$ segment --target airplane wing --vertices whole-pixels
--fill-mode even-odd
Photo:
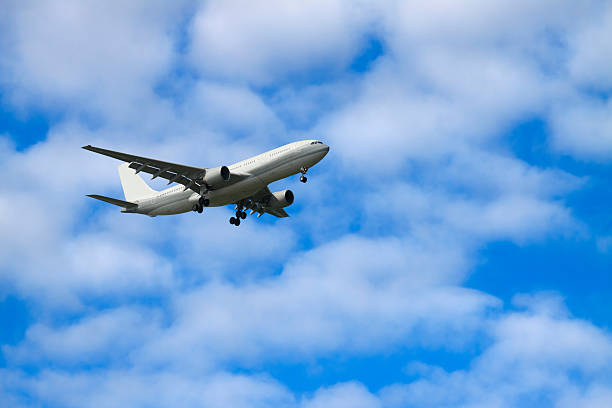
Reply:
[[[87,145],[82,147],[84,149],[130,163],[129,167],[136,170],[137,173],[142,171],[153,175],[152,179],[159,177],[169,180],[168,184],[176,182],[185,186],[185,189],[191,189],[199,194],[203,185],[202,179],[206,173],[206,168],[195,167],[173,163],[163,161],[124,153]],[[249,176],[244,174],[231,173],[229,184],[239,181]]]
[[[250,199],[256,202],[264,205],[263,208],[264,212],[272,215],[276,217],[281,218],[289,217],[289,215],[284,209],[280,208],[274,208],[266,207],[266,205],[270,200],[272,198],[272,194],[268,187],[266,186],[254,194]]]

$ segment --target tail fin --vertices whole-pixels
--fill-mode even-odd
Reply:
[[[158,191],[153,190],[142,178],[135,173],[135,170],[130,168],[128,163],[125,163],[118,166],[118,170],[126,201],[131,202],[155,195]]]

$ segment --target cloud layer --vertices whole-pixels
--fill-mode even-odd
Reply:
[[[571,197],[586,186],[590,176],[559,165],[541,166],[517,154],[513,132],[523,123],[539,119],[546,127],[543,156],[607,166],[612,150],[610,38],[612,7],[606,2],[469,1],[454,5],[447,2],[335,1],[303,2],[190,1],[87,4],[38,1],[10,2],[0,20],[0,87],[3,112],[24,121],[39,114],[49,122],[49,131],[40,142],[16,149],[22,135],[4,131],[0,138],[0,161],[5,172],[0,189],[0,297],[15,296],[32,314],[19,341],[2,345],[0,399],[12,406],[284,406],[288,407],[521,406],[610,406],[612,341],[608,330],[571,314],[559,293],[518,293],[510,303],[467,283],[481,261],[478,250],[499,240],[517,245],[544,244],[550,239],[590,240],[591,230],[574,212]],[[153,219],[126,216],[83,197],[90,192],[120,196],[114,162],[77,149],[87,143],[204,167],[226,164],[300,138],[318,138],[331,145],[330,155],[314,169],[308,185],[289,180],[277,183],[297,192],[290,221],[249,219],[240,229],[228,228],[228,210]],[[307,391],[295,389],[290,374],[280,374],[272,368],[304,366],[323,371],[354,360],[396,357],[406,359],[402,373],[375,387],[355,376],[328,379]],[[427,360],[435,352],[467,356],[462,365]]]

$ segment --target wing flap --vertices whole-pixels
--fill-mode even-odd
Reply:
[[[264,211],[265,212],[279,218],[282,218],[289,217],[289,215],[285,210],[281,208],[282,209],[269,208],[265,208]]]
[[[193,180],[182,173],[177,169],[171,169],[167,170],[161,169],[154,167],[148,165],[135,162],[131,162],[129,166],[131,168],[137,170],[137,172],[142,172],[150,174],[154,176],[153,178],[160,177],[170,181],[185,185],[186,186]]]

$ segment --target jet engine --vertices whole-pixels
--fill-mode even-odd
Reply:
[[[226,166],[219,166],[214,168],[208,169],[207,170],[203,179],[205,183],[209,186],[217,186],[222,184],[230,180],[230,169]]]
[[[290,205],[294,202],[294,195],[291,190],[285,190],[281,191],[272,193],[272,196],[269,203],[269,207],[276,208],[282,208],[286,207]]]

